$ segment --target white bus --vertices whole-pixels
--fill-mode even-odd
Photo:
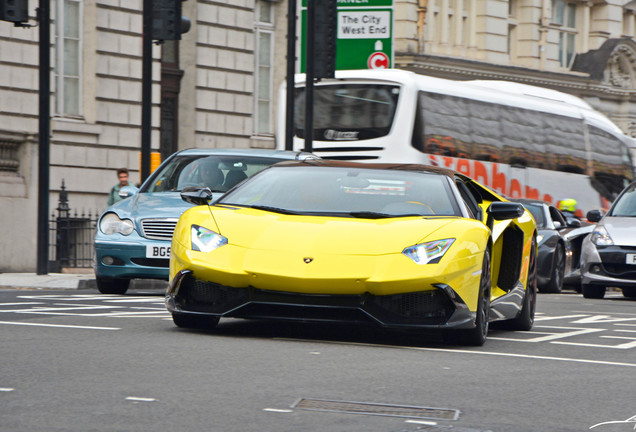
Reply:
[[[336,72],[336,79],[324,79],[314,85],[313,153],[327,159],[387,162],[420,163],[448,167],[467,175],[508,197],[540,199],[556,204],[562,198],[576,198],[582,212],[607,206],[633,176],[633,168],[627,143],[630,139],[612,122],[581,99],[558,91],[505,81],[455,81],[425,76],[402,70],[352,70]],[[294,130],[293,149],[304,149],[304,115],[305,111],[304,74],[296,75]],[[277,148],[285,149],[285,83],[278,98]]]

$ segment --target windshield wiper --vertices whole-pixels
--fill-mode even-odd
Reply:
[[[413,213],[409,214],[391,214],[378,212],[368,211],[357,211],[353,212],[346,213],[354,218],[372,219],[392,218],[411,217],[424,217],[425,215]]]
[[[267,211],[276,213],[285,214],[296,215],[301,213],[294,211],[286,209],[276,207],[260,205],[253,205],[251,206],[247,206],[250,208]]]
[[[371,219],[392,218],[397,216],[395,215],[384,213],[369,211],[356,211],[347,213],[349,215],[356,218]]]

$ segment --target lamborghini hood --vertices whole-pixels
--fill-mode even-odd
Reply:
[[[245,208],[239,209],[232,209],[220,207],[211,207],[212,214],[220,234],[226,237],[230,244],[255,250],[308,252],[308,250],[347,255],[378,255],[402,251],[405,247],[420,243],[429,239],[435,239],[435,232],[456,220],[455,218],[432,218],[412,217],[377,219],[367,219],[340,217],[286,215]]]

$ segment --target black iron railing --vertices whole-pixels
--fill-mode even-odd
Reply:
[[[94,266],[94,238],[100,211],[90,212],[71,212],[68,203],[68,195],[63,180],[62,182],[57,210],[57,215],[53,213],[49,222],[49,271],[58,272],[65,268],[89,268]]]

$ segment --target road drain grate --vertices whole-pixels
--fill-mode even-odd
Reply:
[[[384,416],[401,417],[436,420],[456,420],[459,416],[459,410],[412,406],[357,402],[310,399],[301,398],[291,407],[296,409],[307,410],[361,414]]]

